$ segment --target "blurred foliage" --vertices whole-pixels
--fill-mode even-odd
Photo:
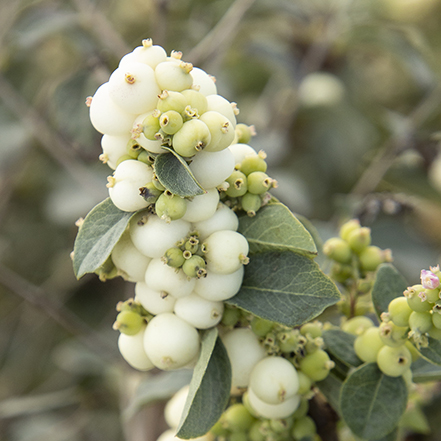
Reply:
[[[441,75],[441,0],[38,0],[17,0],[0,2],[0,431],[7,441],[107,440],[154,440],[162,430],[160,407],[145,408],[128,420],[118,418],[143,377],[122,363],[116,348],[116,333],[111,330],[116,302],[133,294],[132,285],[116,279],[103,284],[94,277],[74,278],[69,256],[76,232],[75,221],[106,196],[105,178],[111,171],[97,160],[100,151],[99,134],[92,129],[84,102],[117,66],[118,60],[148,36],[168,50],[183,50],[185,59],[217,76],[218,92],[241,107],[240,121],[256,126],[258,134],[251,144],[267,152],[271,173],[280,183],[275,195],[296,212],[310,219],[324,240],[333,234],[341,221],[355,216],[372,229],[375,245],[393,250],[396,266],[416,284],[420,269],[439,263],[441,238],[441,153],[440,149]],[[426,391],[425,407],[433,433],[417,439],[438,440],[439,407],[432,404],[440,396]]]

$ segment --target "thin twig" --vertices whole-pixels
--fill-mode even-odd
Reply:
[[[7,288],[30,304],[43,311],[46,315],[50,317],[69,333],[76,336],[90,349],[95,353],[99,353],[101,357],[107,360],[113,360],[115,353],[113,346],[99,336],[95,330],[88,325],[76,315],[68,309],[61,303],[54,300],[48,292],[32,284],[5,266],[0,264],[0,284]]]
[[[18,117],[22,122],[24,127],[39,141],[41,145],[74,179],[78,183],[89,192],[101,198],[102,194],[102,186],[100,182],[75,156],[73,147],[59,134],[53,129],[50,126],[47,122],[22,96],[4,76],[0,72],[0,98],[10,111]]]

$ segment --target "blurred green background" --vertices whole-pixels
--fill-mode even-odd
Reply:
[[[149,37],[169,51],[182,50],[184,59],[216,76],[218,93],[239,104],[239,121],[256,126],[257,134],[251,146],[267,151],[270,175],[280,182],[275,194],[295,212],[311,220],[324,240],[334,233],[341,221],[358,216],[364,225],[372,227],[374,244],[393,250],[396,265],[408,278],[409,283],[417,283],[420,269],[440,262],[441,228],[441,30],[441,0],[33,0],[0,0],[0,440],[17,441],[105,440],[154,441],[164,428],[161,405],[124,413],[138,384],[151,376],[136,373],[121,360],[116,347],[117,333],[111,329],[117,301],[133,296],[133,285],[117,279],[102,283],[93,274],[76,281],[69,257],[77,229],[73,223],[108,195],[104,184],[111,170],[99,162],[100,136],[91,126],[85,101],[117,66],[119,59]],[[439,393],[435,387],[426,397],[431,434],[408,439],[439,440],[441,436],[435,420],[441,415],[433,409]]]

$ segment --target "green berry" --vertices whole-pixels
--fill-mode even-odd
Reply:
[[[314,322],[312,323],[307,323],[301,326],[300,331],[301,334],[305,336],[309,335],[312,338],[322,337],[322,324],[319,322]]]
[[[432,318],[432,314],[429,312],[419,312],[413,311],[409,317],[409,326],[413,332],[415,332],[418,334],[423,334],[427,332],[431,329],[433,325]]]
[[[262,200],[260,196],[260,195],[255,194],[248,192],[241,197],[241,206],[243,210],[247,213],[247,215],[251,217],[255,215],[262,205]]]
[[[134,139],[130,139],[126,147],[127,154],[133,159],[137,159],[141,151],[145,151],[139,143]]]
[[[407,300],[404,296],[394,298],[389,304],[388,307],[389,316],[393,323],[398,326],[408,326],[409,317],[413,310],[410,307]]]
[[[182,268],[185,274],[189,277],[196,277],[198,278],[205,277],[207,273],[205,260],[200,256],[196,255],[192,255],[189,259],[185,260],[184,264],[183,264]]]
[[[342,264],[348,264],[351,260],[352,256],[352,252],[347,242],[342,239],[335,237],[329,239],[324,243],[323,247],[323,251],[326,256]]]
[[[137,160],[145,163],[151,166],[154,162],[154,158],[151,154],[151,153],[145,150],[142,150],[139,154],[137,158]]]
[[[432,317],[432,322],[435,327],[439,329],[441,329],[441,314],[437,312],[433,312]]]
[[[202,150],[207,146],[211,139],[211,134],[206,124],[202,121],[198,119],[193,119],[185,122],[180,130],[174,134],[172,142],[175,152],[184,157],[192,157],[198,152]]]
[[[375,362],[379,351],[384,345],[384,344],[380,336],[379,329],[378,327],[371,327],[366,330],[363,334],[357,337],[354,343],[354,349],[356,354],[362,361],[370,363],[371,362]]]
[[[256,317],[253,317],[250,324],[251,326],[251,330],[259,337],[265,337],[273,328],[275,324],[274,322],[258,317],[254,316]]]
[[[199,239],[195,236],[191,236],[184,244],[184,249],[191,252],[193,254],[197,253],[197,252],[199,249]]]
[[[113,329],[118,330],[122,333],[129,335],[134,335],[138,333],[141,329],[144,323],[144,319],[138,314],[132,311],[124,310],[117,315],[116,320],[113,326]]]
[[[385,374],[392,377],[397,377],[403,375],[407,370],[410,366],[412,362],[412,357],[410,351],[403,345],[398,347],[384,346],[379,350],[377,357],[377,363],[380,370]]]
[[[153,112],[152,114],[147,116],[143,121],[142,123],[144,136],[148,139],[153,141],[157,140],[156,135],[159,131],[161,127],[160,128],[159,118],[160,112]]]
[[[247,177],[247,181],[248,191],[253,194],[260,195],[265,193],[272,187],[273,181],[266,173],[259,171],[250,173]]]
[[[239,403],[236,403],[227,408],[222,417],[223,426],[232,432],[241,432],[249,430],[251,426],[255,420],[254,418],[243,404]]]
[[[254,126],[247,126],[246,124],[240,123],[236,125],[236,130],[235,128],[237,139],[237,143],[246,144],[248,144],[252,137],[256,134]],[[265,171],[267,170],[262,170]]]
[[[314,352],[305,356],[299,363],[301,370],[313,381],[320,381],[325,379],[328,375],[330,370],[334,367],[334,363],[330,359],[327,353],[323,349],[319,349]]]
[[[153,182],[148,182],[145,186],[140,188],[140,195],[150,204],[152,204],[156,202],[158,198],[162,193],[162,191],[158,190],[154,184]]]
[[[371,232],[370,228],[365,227],[361,227],[353,230],[347,236],[347,241],[351,249],[356,253],[360,253],[368,247],[371,243]]]
[[[155,204],[155,211],[158,217],[168,222],[182,218],[185,214],[187,209],[187,200],[178,196],[172,194],[165,190],[158,198]]]
[[[403,345],[407,339],[408,327],[400,327],[396,325],[391,321],[387,322],[382,322],[379,328],[380,333],[380,337],[384,344],[389,346],[396,347]]]
[[[185,108],[184,113],[187,117],[196,117],[200,116],[207,111],[208,105],[206,97],[201,93],[193,89],[182,90],[181,94],[186,98],[187,104]]]
[[[359,253],[359,260],[361,269],[366,272],[371,271],[375,271],[379,265],[387,261],[391,261],[391,257],[390,250],[382,250],[378,247],[374,246],[368,246]]]
[[[248,432],[248,436],[250,441],[266,441],[266,436],[261,432],[260,427],[262,423],[261,420],[257,420],[252,424]]]
[[[406,297],[409,306],[413,311],[420,312],[426,312],[432,309],[432,305],[428,302],[422,300],[420,294],[424,292],[424,287],[421,285],[414,285],[403,292]]]
[[[181,268],[185,261],[182,250],[178,248],[174,247],[167,250],[162,259],[168,266],[175,268]]]
[[[314,435],[317,431],[316,426],[314,421],[311,417],[307,416],[303,416],[303,417],[296,420],[292,429],[291,434],[295,440],[300,440],[305,437]]]
[[[353,335],[358,336],[362,334],[369,328],[374,326],[373,321],[369,318],[365,316],[358,316],[347,320],[347,321],[342,324],[342,330],[348,333]]]
[[[166,134],[173,135],[182,128],[183,124],[183,119],[181,115],[177,112],[173,110],[171,110],[164,113],[160,115],[159,121],[161,128]]]
[[[229,441],[248,441],[248,433],[244,432],[232,432],[229,437]]]
[[[254,172],[261,172],[265,173],[267,169],[267,163],[265,162],[266,154],[262,152],[257,153],[259,154],[246,156],[242,161],[240,165],[240,171],[247,176]]]
[[[441,329],[434,326],[428,331],[428,335],[433,338],[437,340],[441,340]]]
[[[210,429],[210,433],[214,435],[215,437],[219,437],[228,438],[228,437],[230,433],[227,429],[223,427],[222,422],[222,416],[221,419]]]
[[[131,155],[127,154],[120,156],[116,163],[116,167],[118,167],[118,165],[127,160],[133,160],[133,157]]]
[[[440,300],[440,289],[438,288],[434,288],[436,289],[426,289],[420,294],[430,303],[435,303]]]
[[[309,408],[309,403],[308,399],[304,398],[302,398],[300,402],[299,406],[292,416],[294,419],[294,420],[302,418],[307,415]]]
[[[184,95],[179,92],[173,91],[165,90],[159,95],[159,99],[157,103],[157,108],[162,114],[171,110],[175,111],[181,114],[183,113],[187,104],[187,101]]]
[[[236,170],[228,177],[226,181],[229,185],[228,189],[226,190],[226,194],[230,197],[237,197],[245,195],[247,192],[247,179],[245,175],[241,172]]]
[[[339,233],[340,238],[347,241],[348,239],[349,234],[356,230],[360,229],[360,223],[358,219],[352,219],[343,224],[340,228]]]
[[[312,386],[312,382],[310,378],[303,372],[299,370],[297,373],[298,374],[299,384],[299,388],[298,392],[300,395],[304,395],[310,392]]]
[[[231,307],[227,305],[226,304],[223,314],[221,322],[224,326],[228,327],[232,327],[236,325],[241,318],[241,314],[239,309]]]
[[[289,329],[291,330],[282,331],[277,334],[277,340],[279,347],[282,352],[288,353],[297,351],[301,345],[306,342],[306,339],[300,334],[299,330],[295,329]]]

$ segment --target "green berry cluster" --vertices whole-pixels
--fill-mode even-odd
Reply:
[[[140,303],[131,298],[123,302],[121,300],[116,307],[118,314],[112,328],[126,335],[130,335],[130,336],[138,334],[146,323],[154,316],[144,309]]]
[[[200,244],[199,236],[195,233],[190,235],[186,238],[178,242],[175,247],[168,249],[162,258],[163,262],[169,266],[178,269],[181,267],[186,276],[191,278],[195,277],[197,278],[206,277],[207,273],[206,268],[207,263],[204,258],[204,253],[205,249],[204,244]]]
[[[267,191],[277,187],[277,181],[269,177],[266,173],[267,169],[266,156],[265,152],[260,151],[256,154],[251,154],[244,157],[242,161],[235,166],[235,170],[226,180],[227,185],[226,188],[222,188],[221,199],[225,204],[231,207],[236,211],[243,210],[251,217],[256,215],[257,211],[269,201],[271,197]]]

